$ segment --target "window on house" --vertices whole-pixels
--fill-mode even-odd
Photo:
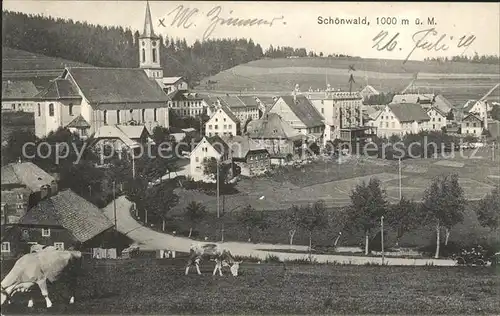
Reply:
[[[477,127],[475,122],[474,124],[473,122],[473,127]]]
[[[41,107],[40,103],[37,104],[38,112],[38,116],[41,116]]]
[[[156,50],[154,47],[152,51],[153,62],[156,63],[157,61],[157,55]]]
[[[17,199],[22,200],[24,196],[22,193],[18,193],[20,194],[17,194]]]
[[[1,247],[1,251],[2,253],[9,252],[10,252],[10,242],[2,242]]]
[[[469,127],[469,123],[466,123],[466,127]]]
[[[117,124],[120,124],[120,110],[118,110],[116,111],[117,119]]]
[[[474,135],[476,132],[476,130],[473,130]]]
[[[223,129],[227,129],[227,125],[225,125],[224,124]]]
[[[386,123],[386,128],[390,127],[389,126],[389,123],[387,121]]]
[[[208,125],[208,129],[212,129],[212,125]]]
[[[226,122],[226,118],[223,118],[223,121]]]
[[[195,160],[198,164],[199,161],[199,157],[196,157]]]
[[[228,127],[228,129],[231,129],[232,128],[232,124],[229,124]]]
[[[55,104],[51,103],[49,105],[49,116],[53,117],[54,115],[54,105]]]
[[[57,250],[64,250],[64,243],[62,242],[56,242],[55,241],[54,246]]]
[[[218,129],[218,125],[214,125],[214,129],[218,130],[216,129]]]
[[[72,116],[73,116],[73,105],[71,102],[69,105],[69,115]]]
[[[383,127],[383,122],[380,122],[380,127]]]
[[[28,229],[24,229],[22,232],[22,236],[24,240],[29,239],[30,236],[29,231]]]
[[[145,122],[145,109],[142,109],[142,121]]]
[[[392,122],[391,125],[392,128],[395,128],[395,122]]]
[[[142,61],[144,64],[146,57],[145,59],[146,55],[144,47],[142,50]]]
[[[438,122],[441,122],[441,118],[438,118]]]
[[[42,228],[42,237],[50,237],[50,228]]]

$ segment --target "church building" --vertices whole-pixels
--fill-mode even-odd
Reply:
[[[61,127],[67,127],[79,133],[84,138],[96,133],[100,127],[108,125],[143,125],[151,132],[155,126],[169,127],[169,106],[172,100],[165,92],[159,82],[163,80],[163,70],[160,63],[160,37],[154,33],[149,3],[147,3],[144,27],[143,31],[139,38],[139,68],[66,67],[61,75],[52,81],[50,85],[36,96],[37,102],[35,109],[35,134],[39,137],[43,137]]]

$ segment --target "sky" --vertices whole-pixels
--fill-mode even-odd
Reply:
[[[450,56],[463,54],[472,55],[475,51],[479,54],[500,55],[500,3],[463,3],[431,2],[413,3],[379,2],[375,3],[361,2],[260,2],[244,1],[240,2],[150,1],[151,13],[155,32],[164,36],[184,38],[189,43],[206,38],[250,38],[265,49],[270,45],[300,47],[326,54],[340,53],[367,58],[406,59],[410,53],[409,59],[421,60],[426,57]],[[111,26],[118,26],[143,31],[146,1],[43,1],[3,0],[3,10],[65,18],[96,24]],[[261,19],[269,22],[273,21],[272,25],[267,24],[242,26],[222,25],[225,20],[230,17],[244,19]],[[319,17],[326,20],[365,18],[369,25],[328,25],[319,23]],[[191,11],[196,11],[183,26],[173,22],[180,6]],[[378,49],[373,47],[376,42],[375,37],[382,31],[387,31],[387,36],[378,43]],[[469,44],[458,48],[459,40],[464,36],[462,44],[469,38]],[[395,44],[384,46],[398,33]],[[448,50],[435,51],[442,44],[447,44]],[[213,22],[218,22],[212,32],[206,31]],[[397,25],[382,25],[383,21],[395,21]],[[428,18],[434,18],[435,25],[427,24]],[[425,33],[434,27],[435,33],[430,33],[424,38]],[[417,18],[424,22],[421,26],[415,24]],[[419,40],[421,45],[412,51]],[[394,45],[392,51],[387,49]],[[410,22],[405,24],[404,18]],[[431,45],[438,42],[436,46]]]

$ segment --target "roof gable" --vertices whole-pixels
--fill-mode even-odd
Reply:
[[[210,122],[219,112],[220,111],[223,113],[231,120],[236,124],[240,122],[238,118],[236,116],[225,104],[221,103],[221,104],[222,105],[215,109],[215,111],[212,116],[209,120]]]
[[[247,136],[223,136],[221,137],[228,146],[231,151],[234,158],[245,158],[249,152],[258,151],[268,151],[265,147],[258,144],[249,137]]]
[[[479,117],[472,113],[470,114],[469,114],[462,119],[462,121],[475,121],[482,122],[482,121]]]
[[[418,121],[416,122],[426,121],[430,120],[430,118],[422,107],[422,106],[418,104],[408,103],[402,103],[400,104],[389,104],[388,106],[393,113],[400,122],[409,122]]]
[[[307,127],[314,127],[323,125],[323,119],[317,110],[305,96],[301,95],[297,95],[295,100],[293,96],[282,96],[280,97],[284,102],[303,124]]]
[[[302,135],[296,131],[289,123],[283,120],[278,114],[274,113],[270,113],[263,116],[264,117],[258,120],[253,120],[248,123],[247,128],[247,135],[252,138],[267,139],[287,139],[298,138]]]
[[[11,163],[6,166],[2,167],[2,184],[14,184],[10,181],[20,181],[16,183],[25,184],[28,188],[34,192],[40,191],[41,186],[50,185],[55,181],[55,178],[34,164],[30,162],[24,162],[22,163]],[[4,171],[6,175],[4,179]]]
[[[230,151],[228,144],[220,137],[218,135],[214,135],[216,136],[206,137],[205,138],[207,141],[219,154],[224,155],[224,153],[229,153]]]
[[[71,128],[90,128],[90,124],[80,115],[76,116],[71,122],[66,125],[66,127]]]

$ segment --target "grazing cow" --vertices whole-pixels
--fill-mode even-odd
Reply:
[[[33,285],[37,284],[41,291],[41,293],[45,299],[47,308],[51,307],[52,303],[48,296],[47,281],[53,282],[61,278],[62,275],[67,275],[70,287],[70,291],[71,297],[69,303],[74,303],[77,277],[80,271],[82,260],[82,255],[80,251],[58,250],[48,247],[35,252],[27,254],[18,259],[11,270],[1,282],[1,306],[7,299],[10,304],[10,299],[15,293],[28,291]],[[33,307],[33,300],[31,297],[28,303],[28,307]]]
[[[229,251],[225,249],[222,249],[219,245],[215,244],[192,244],[190,248],[190,257],[189,257],[185,272],[185,275],[187,275],[191,266],[195,265],[199,276],[201,273],[199,267],[200,263],[204,258],[208,258],[215,261],[216,263],[213,273],[214,276],[218,269],[220,277],[222,274],[222,267],[224,266],[229,267],[232,275],[237,277],[239,269],[239,265],[243,262],[241,261],[236,261]]]

